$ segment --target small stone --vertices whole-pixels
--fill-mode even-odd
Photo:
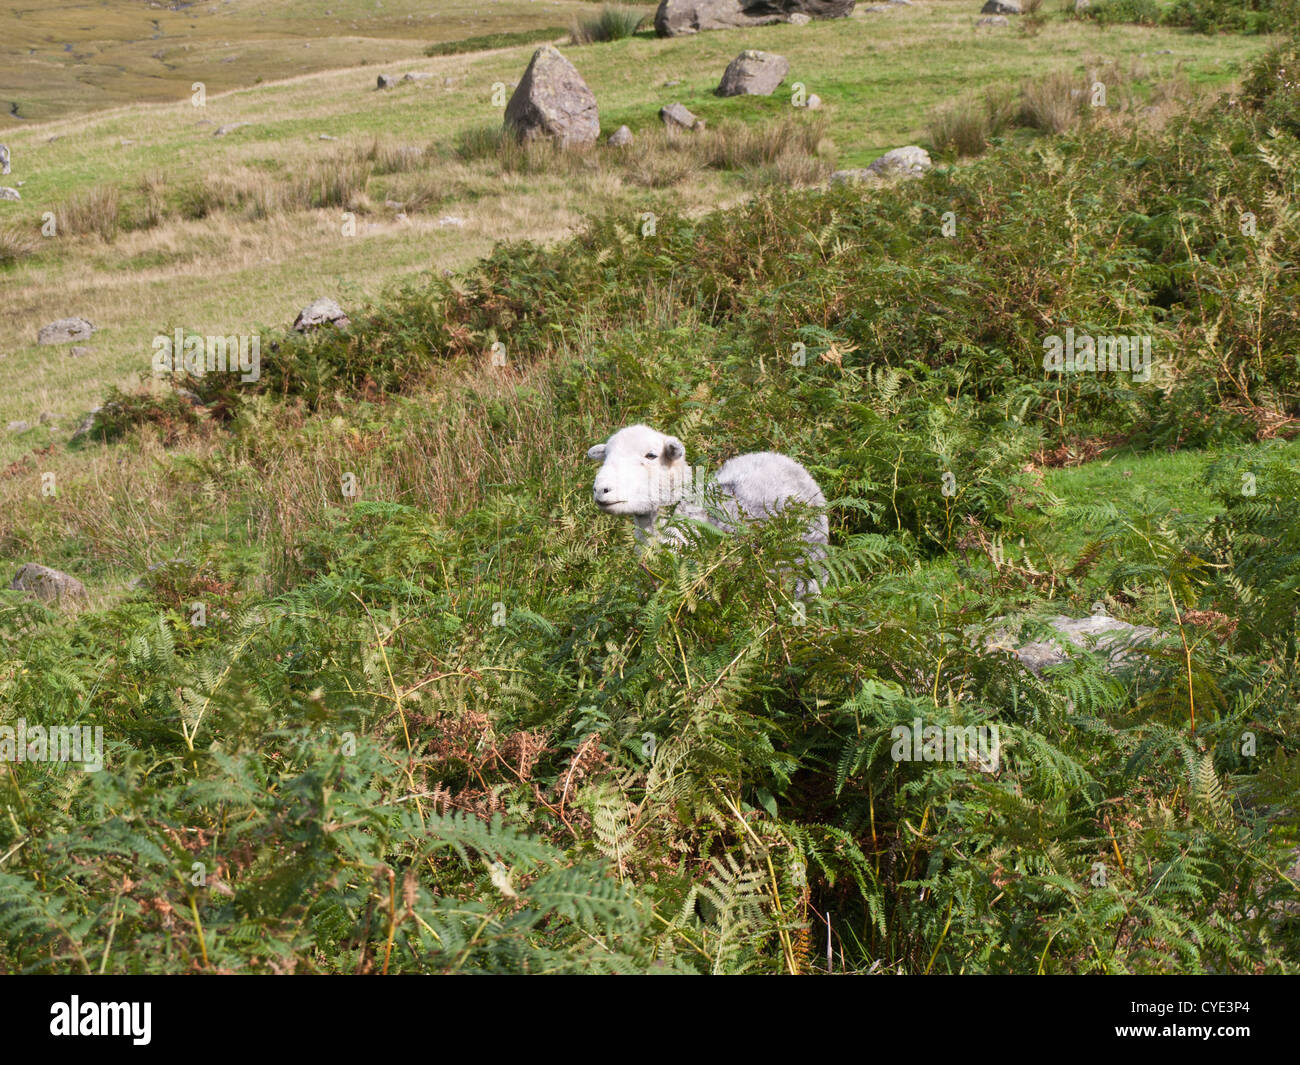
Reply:
[[[607,144],[611,147],[623,147],[632,144],[634,140],[633,135],[628,126],[622,125],[608,137]]]
[[[0,200],[7,201],[21,201],[21,196],[16,188],[0,186]]]
[[[214,131],[213,136],[224,136],[240,128],[248,126],[252,123],[246,122],[239,122],[220,126]]]

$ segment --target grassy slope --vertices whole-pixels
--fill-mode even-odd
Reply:
[[[473,35],[567,25],[574,12],[583,9],[578,0],[498,0],[490,6],[457,0],[440,0],[436,5],[412,0],[206,0],[175,10],[161,5],[100,0],[53,0],[24,9],[12,8],[0,16],[0,59],[7,73],[0,117],[0,131],[18,131],[27,123],[124,105],[168,102],[188,96],[191,82],[201,80],[215,93],[296,75],[367,63],[411,60],[430,42],[457,40]]]
[[[461,164],[450,152],[458,134],[499,121],[490,99],[492,83],[516,79],[533,46],[416,61],[416,48],[402,45],[407,62],[391,68],[430,71],[434,81],[381,94],[373,91],[374,66],[327,71],[222,94],[214,80],[202,112],[188,103],[189,74],[171,82],[178,103],[134,106],[17,128],[6,134],[16,162],[11,181],[24,181],[22,204],[3,204],[0,219],[35,229],[43,212],[99,184],[119,187],[128,201],[145,175],[161,176],[175,189],[208,175],[259,170],[283,176],[380,135],[414,146],[438,146],[423,176],[441,192],[437,209],[400,222],[384,205],[392,180],[373,179],[355,239],[340,237],[338,211],[309,211],[253,222],[221,215],[123,234],[110,246],[95,238],[63,239],[7,275],[0,343],[6,387],[0,399],[0,426],[49,411],[61,417],[60,439],[111,383],[130,385],[146,367],[151,337],[180,325],[200,332],[228,334],[286,323],[306,301],[326,291],[352,302],[413,271],[461,267],[502,238],[553,239],[574,228],[585,210],[617,204],[634,213],[663,203],[702,208],[732,201],[747,191],[736,180],[708,172],[670,190],[648,190],[596,173],[569,180],[546,175],[503,175],[490,164]],[[625,122],[638,132],[654,126],[657,108],[677,98],[713,122],[727,116],[760,119],[788,109],[788,98],[717,100],[710,93],[727,61],[744,45],[779,51],[791,59],[792,76],[822,97],[839,165],[861,165],[890,147],[923,139],[927,113],[937,102],[1048,71],[1117,65],[1146,84],[1181,76],[1195,83],[1223,84],[1266,45],[1259,38],[1214,38],[1125,26],[1103,28],[1054,16],[1036,37],[1013,30],[976,32],[966,0],[938,0],[837,22],[663,41],[645,37],[568,51],[599,97],[606,130]],[[89,356],[77,362],[33,342],[39,325],[67,314],[84,314],[100,327]],[[46,442],[43,429],[30,438],[0,437],[0,460]],[[224,139],[210,136],[215,125],[252,122]],[[437,224],[444,213],[466,219],[463,229]]]

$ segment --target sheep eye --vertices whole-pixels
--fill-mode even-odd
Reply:
[[[654,453],[646,453],[645,458],[653,460],[657,458],[657,455]]]

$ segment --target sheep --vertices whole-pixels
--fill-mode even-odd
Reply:
[[[781,511],[791,501],[823,509],[809,521],[801,540],[810,545],[804,557],[809,560],[824,559],[829,536],[825,497],[809,472],[798,462],[783,454],[767,451],[742,454],[727,461],[705,485],[696,484],[692,469],[687,465],[683,441],[639,423],[616,431],[606,442],[590,447],[586,457],[601,464],[593,484],[593,500],[602,513],[632,517],[638,542],[644,544],[659,541],[686,542],[681,530],[667,523],[665,511],[704,522],[730,534],[746,521],[762,521]],[[802,598],[805,592],[819,593],[818,581],[800,581],[795,593]],[[711,509],[701,505],[706,497],[717,501]]]

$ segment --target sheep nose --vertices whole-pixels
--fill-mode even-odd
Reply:
[[[606,487],[596,486],[594,489],[594,493],[597,498],[608,496],[612,491],[612,487]]]

